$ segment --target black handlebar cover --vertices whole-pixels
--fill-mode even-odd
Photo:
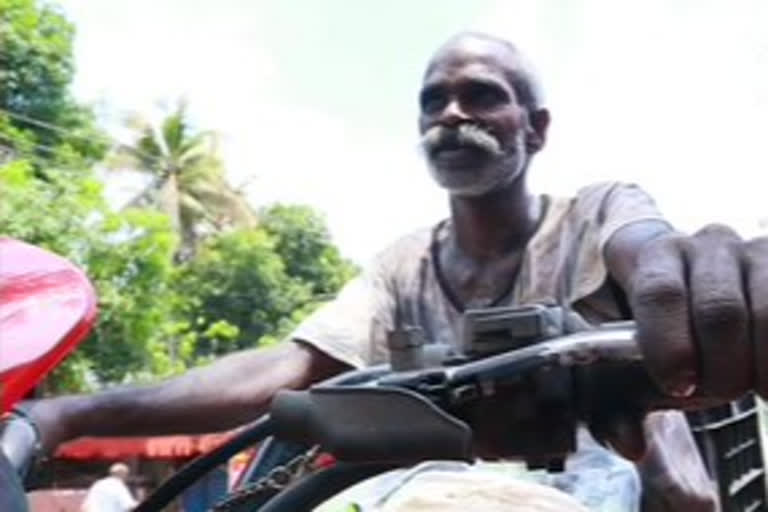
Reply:
[[[271,413],[277,437],[318,444],[342,461],[357,462],[368,461],[410,463],[425,460],[443,459],[472,460],[472,432],[467,424],[448,414],[425,398],[410,390],[386,387],[338,386],[316,386],[307,391],[280,391],[272,402]]]

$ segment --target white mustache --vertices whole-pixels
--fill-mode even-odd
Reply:
[[[422,137],[421,145],[427,155],[431,155],[436,151],[440,150],[445,145],[450,144],[476,148],[496,156],[504,154],[501,145],[497,137],[485,128],[473,123],[463,123],[454,128],[451,128],[440,125],[434,126],[427,130]]]

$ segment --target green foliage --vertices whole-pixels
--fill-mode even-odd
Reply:
[[[7,122],[31,134],[33,141],[44,146],[68,145],[83,158],[96,159],[103,155],[107,147],[106,137],[96,128],[92,112],[73,101],[69,88],[74,72],[72,44],[74,28],[55,5],[33,0],[0,0],[0,108],[18,115],[58,126],[60,131],[50,130],[32,122],[16,117]]]
[[[232,350],[256,346],[264,336],[286,334],[293,324],[291,316],[311,302],[311,287],[299,280],[293,278],[286,273],[286,265],[274,248],[274,242],[268,233],[262,229],[233,231],[213,237],[205,242],[195,257],[184,266],[181,272],[181,287],[185,296],[194,297],[188,310],[191,325],[200,333],[197,349],[199,356],[225,353]]]
[[[178,245],[177,237],[170,227],[167,217],[155,212],[138,210],[131,210],[120,214],[109,214],[102,228],[101,237],[90,245],[86,267],[89,277],[93,280],[99,292],[101,313],[97,327],[83,350],[93,360],[99,363],[93,367],[96,376],[103,382],[121,381],[128,376],[149,373],[167,374],[184,368],[168,366],[162,352],[170,349],[175,334],[172,330],[174,312],[181,300],[173,286],[176,271],[171,260]]]
[[[65,254],[82,264],[84,260],[83,249],[92,237],[90,226],[94,220],[93,215],[97,215],[103,208],[100,183],[91,177],[83,177],[80,171],[52,167],[46,171],[44,180],[36,174],[31,163],[26,160],[16,160],[0,169],[0,233],[27,241],[58,253]]]
[[[135,205],[142,205],[156,208],[168,215],[174,228],[182,237],[183,245],[179,260],[187,259],[194,251],[200,238],[200,233],[216,231],[230,227],[253,227],[256,223],[255,215],[243,197],[226,182],[223,163],[218,155],[216,134],[208,131],[194,131],[190,125],[184,103],[180,102],[176,109],[169,113],[158,126],[140,118],[133,120],[132,125],[138,132],[138,139],[134,147],[123,147],[115,157],[116,161],[130,164],[153,177],[152,184],[131,203]]]
[[[347,281],[359,271],[350,261],[342,257],[337,247],[333,244],[325,221],[314,209],[303,205],[282,205],[278,204],[262,210],[259,217],[261,226],[275,239],[275,250],[286,264],[286,273],[291,276],[311,285],[313,295],[332,295]]]
[[[35,0],[1,0],[0,4],[3,50],[3,86],[1,100],[3,105],[17,112],[40,118],[51,119],[61,105],[69,101],[67,88],[73,78],[72,43],[75,28],[54,7],[47,5],[40,6]]]
[[[92,334],[45,384],[46,393],[81,391],[109,384],[148,380],[175,374],[232,350],[277,343],[309,312],[335,292],[356,271],[332,243],[322,217],[308,207],[279,205],[263,211],[263,223],[255,227],[254,216],[241,196],[226,183],[223,165],[216,155],[209,132],[191,132],[182,107],[165,120],[159,132],[146,128],[135,149],[151,155],[143,168],[176,187],[176,210],[131,208],[115,213],[105,201],[102,185],[91,167],[103,155],[106,144],[88,109],[73,102],[68,89],[72,76],[72,26],[54,6],[32,0],[0,0],[0,234],[38,245],[72,260],[84,269],[98,292],[100,317]],[[176,256],[195,226],[205,222],[212,228],[197,252],[182,262]],[[26,116],[61,127],[55,130],[19,118]]]
[[[166,215],[150,210],[133,209],[117,213],[110,211],[104,203],[100,184],[85,171],[48,170],[46,180],[36,175],[30,162],[17,160],[0,168],[0,233],[39,245],[69,258],[83,266],[100,295],[100,319],[93,333],[48,384],[49,391],[75,391],[110,383],[153,379],[174,374],[234,350],[277,343],[329,294],[333,294],[355,269],[338,255],[319,216],[307,207],[280,206],[270,209],[263,227],[226,232],[208,238],[194,257],[180,266],[173,262],[179,239]]]
[[[358,271],[353,264],[341,257],[337,247],[333,245],[328,229],[322,217],[310,207],[299,205],[275,205],[261,211],[259,228],[238,230],[220,234],[205,241],[195,257],[182,267],[180,280],[184,296],[194,297],[189,304],[188,322],[199,335],[195,356],[204,358],[242,348],[271,345],[280,341],[308,314],[324,301],[328,300]]]
[[[94,332],[75,358],[70,359],[51,384],[51,388],[80,389],[87,386],[89,375],[99,381],[119,381],[132,372],[155,365],[151,357],[147,357],[147,348],[161,336],[155,329],[167,320],[174,304],[168,285],[174,274],[172,255],[177,245],[176,236],[170,229],[167,218],[154,212],[132,211],[117,215],[106,209],[101,193],[101,184],[85,172],[62,169],[47,169],[45,180],[36,175],[31,164],[24,160],[17,160],[0,168],[0,234],[29,242],[65,256],[83,267],[96,287],[100,298],[100,319]]]

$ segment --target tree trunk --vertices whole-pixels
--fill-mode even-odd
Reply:
[[[181,235],[182,225],[181,227],[179,194],[177,176],[175,170],[171,170],[165,182],[160,189],[159,196],[159,205],[162,212],[169,216],[171,222],[171,226],[173,230]]]

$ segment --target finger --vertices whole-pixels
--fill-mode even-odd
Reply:
[[[637,324],[637,339],[643,353],[649,373],[666,392],[675,396],[689,396],[695,389],[697,381],[697,364],[690,326],[686,280],[686,265],[682,239],[678,237],[670,237],[652,242],[638,257],[629,295],[631,307]]]
[[[725,398],[736,398],[750,388],[752,383],[752,372],[745,369],[751,368],[751,346],[748,329],[749,319],[744,290],[740,250],[741,238],[729,228],[714,226],[696,233],[687,249],[687,259],[689,263],[690,305],[699,358],[699,386],[702,393]]]
[[[754,348],[754,370],[756,391],[764,398],[768,397],[768,238],[762,238],[751,241],[746,248],[745,257],[747,292],[751,313],[751,335]]]

